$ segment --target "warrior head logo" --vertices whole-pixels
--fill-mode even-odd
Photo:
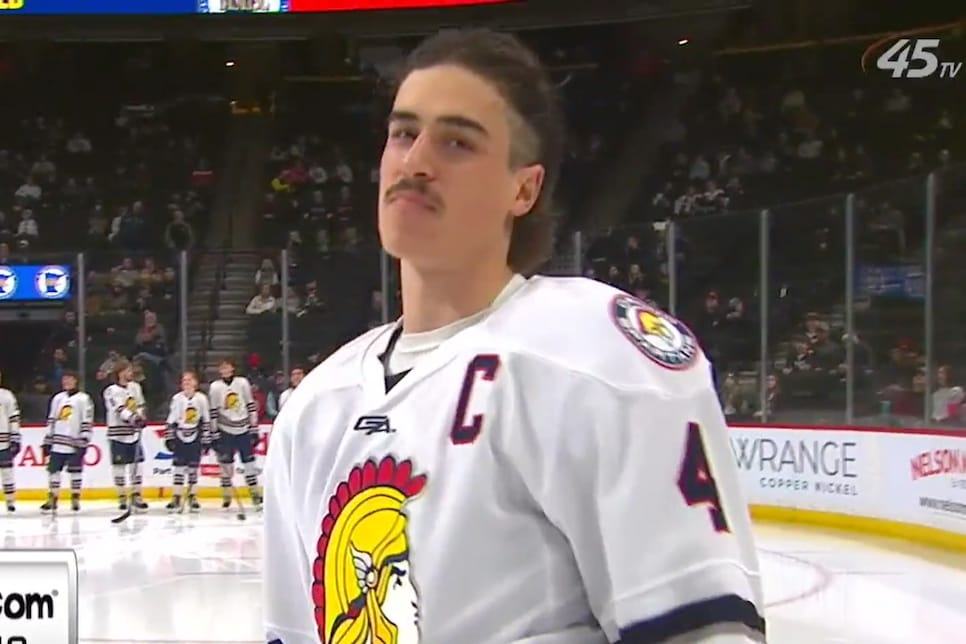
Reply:
[[[329,512],[322,522],[322,533],[317,546],[318,556],[313,565],[314,582],[312,590],[319,638],[322,644],[419,644],[418,595],[410,567],[405,504],[423,490],[427,480],[425,475],[413,475],[411,461],[398,462],[390,456],[377,463],[374,459],[352,469],[347,480],[341,483],[329,501]]]
[[[133,396],[128,396],[125,402],[125,408],[130,411],[135,412],[138,406],[136,401]]]
[[[226,395],[225,402],[225,407],[228,409],[238,409],[240,400],[238,394],[234,392],[230,392]]]
[[[58,415],[58,421],[66,421],[70,419],[72,415],[72,405],[65,405],[60,408]]]
[[[190,426],[196,424],[198,420],[198,410],[194,407],[186,407],[184,415],[184,425]]]

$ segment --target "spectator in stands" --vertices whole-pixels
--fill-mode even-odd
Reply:
[[[36,182],[33,177],[28,177],[24,184],[23,184],[15,191],[15,197],[25,202],[36,202],[40,200],[43,194],[43,190]]]
[[[18,225],[17,234],[18,240],[26,239],[27,240],[36,240],[39,236],[39,228],[32,209],[24,208],[21,214],[21,220]]]
[[[936,422],[943,425],[960,425],[964,419],[963,415],[964,409],[963,403],[966,398],[963,388],[953,385],[952,373],[949,365],[942,365],[936,371],[936,388],[932,395],[932,419]]]
[[[277,303],[275,298],[272,294],[272,287],[268,284],[262,284],[260,288],[259,293],[254,296],[246,307],[246,313],[249,315],[261,315],[273,313],[277,310]]]
[[[172,218],[165,228],[164,237],[165,243],[168,248],[174,251],[180,251],[189,249],[194,246],[195,238],[194,232],[192,226],[185,219],[184,211],[175,208],[172,212]]]
[[[303,305],[297,290],[294,286],[289,286],[285,288],[285,307],[289,314],[297,316],[302,309]]]
[[[258,382],[252,382],[251,387],[252,396],[255,401],[257,418],[259,423],[272,423],[273,417],[269,414],[268,397],[266,392]]]
[[[305,315],[322,312],[325,308],[325,304],[318,289],[318,283],[314,280],[305,284],[305,295],[302,301],[302,305],[297,315],[301,317]]]
[[[65,146],[66,151],[72,155],[86,155],[91,153],[93,149],[90,141],[83,132],[77,132],[70,137]]]
[[[50,389],[56,391],[60,386],[61,378],[68,365],[68,358],[66,350],[62,347],[56,347],[52,353],[50,366],[47,371],[46,376],[47,383]]]
[[[889,402],[892,415],[900,418],[922,420],[925,404],[926,382],[926,373],[924,369],[918,368],[912,378],[911,383],[903,383],[889,387],[883,392],[883,399]]]
[[[65,310],[63,320],[56,325],[52,332],[50,342],[53,346],[76,347],[77,342],[78,324],[76,312],[72,310]]]
[[[122,258],[122,263],[111,270],[111,279],[112,285],[127,289],[132,289],[138,281],[140,277],[140,273],[135,266],[133,258],[129,257]]]
[[[156,314],[150,310],[144,310],[143,315],[143,322],[136,335],[133,356],[134,361],[146,361],[157,366],[164,366],[169,354],[167,339],[164,327],[158,320]]]
[[[278,272],[271,258],[264,258],[261,263],[260,267],[256,271],[254,278],[255,286],[260,289],[266,285],[273,288],[279,285],[280,281]]]

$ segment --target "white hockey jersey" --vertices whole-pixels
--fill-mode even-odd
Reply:
[[[143,421],[146,417],[145,402],[142,389],[139,383],[133,381],[124,386],[115,383],[107,387],[104,391],[104,397],[109,439],[125,443],[137,443],[140,439],[140,429],[136,426],[139,420]]]
[[[720,643],[763,641],[763,598],[749,517],[707,360],[683,324],[604,284],[585,279],[535,277],[473,325],[441,344],[387,393],[379,355],[384,352],[393,327],[375,329],[342,348],[304,379],[275,422],[265,468],[264,611],[268,641],[289,644],[386,641],[431,644],[594,644],[619,641],[663,641],[698,631]]]
[[[209,441],[211,416],[208,400],[204,393],[196,392],[190,397],[183,392],[178,392],[172,397],[167,420],[167,430],[166,439],[178,438],[182,442],[189,443],[199,439],[205,442]]]
[[[216,433],[222,431],[235,435],[243,434],[258,426],[257,409],[252,393],[249,381],[245,377],[234,376],[229,383],[222,379],[216,380],[210,384],[209,393],[211,408],[212,431]]]
[[[286,403],[295,389],[290,387],[280,393],[278,400],[278,409],[280,410]]]
[[[0,450],[8,449],[14,442],[21,443],[20,424],[20,409],[15,395],[9,390],[4,388],[0,388]]]
[[[86,449],[90,440],[94,418],[94,408],[93,401],[86,392],[75,392],[61,391],[52,398],[49,409],[47,421],[47,432],[43,443],[49,445],[52,452],[71,454],[80,449]]]

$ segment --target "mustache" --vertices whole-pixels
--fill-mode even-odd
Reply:
[[[431,190],[426,182],[405,178],[399,181],[388,189],[385,194],[385,199],[390,200],[401,192],[411,191],[427,199],[433,205],[438,207],[442,205],[441,200],[437,194]]]

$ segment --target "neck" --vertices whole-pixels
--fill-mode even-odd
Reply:
[[[421,271],[406,262],[401,262],[400,273],[402,291],[403,329],[405,333],[418,333],[434,330],[475,314],[489,307],[514,275],[511,269],[502,263],[484,271],[476,267],[451,271]]]

